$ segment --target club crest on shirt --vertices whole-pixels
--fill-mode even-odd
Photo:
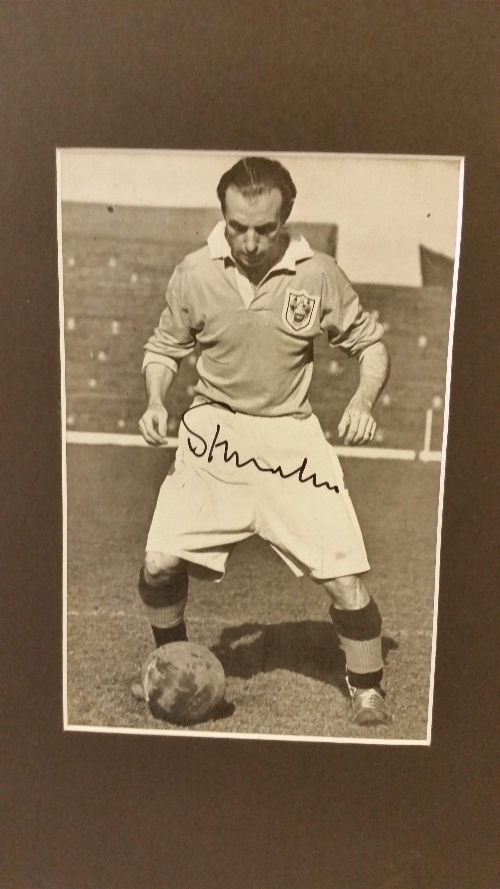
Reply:
[[[294,290],[289,287],[286,291],[285,301],[283,311],[283,320],[288,327],[297,332],[304,332],[308,330],[313,326],[316,316],[320,300],[320,296],[312,296],[303,290]]]

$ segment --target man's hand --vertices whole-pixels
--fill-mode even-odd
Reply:
[[[364,444],[373,440],[377,426],[375,421],[371,414],[371,407],[369,403],[356,399],[352,399],[345,411],[339,424],[338,429],[339,437],[344,439],[344,444],[349,445],[357,445]]]
[[[168,415],[167,411],[163,405],[151,407],[149,406],[139,422],[139,428],[141,433],[148,444],[156,446],[166,444],[167,438],[167,425]]]

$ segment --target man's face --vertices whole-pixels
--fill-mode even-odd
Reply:
[[[281,248],[284,224],[281,218],[282,199],[281,192],[274,188],[253,198],[246,198],[237,188],[229,187],[226,193],[226,211],[225,215],[226,229],[226,238],[230,246],[233,257],[242,268],[254,271],[270,263],[272,265],[278,259]]]

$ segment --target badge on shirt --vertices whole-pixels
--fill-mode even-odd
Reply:
[[[312,296],[303,290],[298,291],[287,287],[282,317],[285,324],[295,332],[306,332],[313,326],[320,301],[320,296]]]

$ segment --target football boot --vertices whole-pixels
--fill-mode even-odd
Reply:
[[[352,720],[355,724],[360,726],[382,724],[386,724],[392,721],[393,717],[384,699],[384,694],[379,686],[367,689],[354,687],[346,679],[351,699],[352,711]]]
[[[146,696],[141,679],[133,681],[130,688],[132,696],[135,700],[145,702],[146,700]]]

